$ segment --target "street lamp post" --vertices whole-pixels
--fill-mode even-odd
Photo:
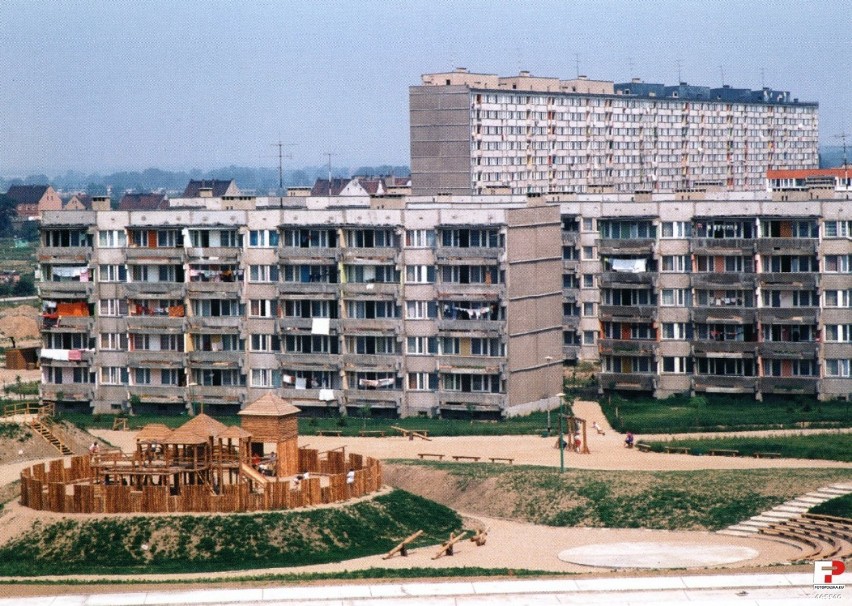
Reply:
[[[559,394],[560,403],[559,426],[559,439],[560,461],[560,473],[564,473],[565,469],[564,460],[564,448],[565,446],[563,428],[564,406],[564,394]]]

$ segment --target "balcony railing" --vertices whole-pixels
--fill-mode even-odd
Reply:
[[[579,345],[567,345],[563,344],[563,358],[566,360],[577,360],[579,355],[580,347]]]
[[[182,352],[163,350],[151,351],[153,350],[136,350],[127,352],[128,366],[132,368],[137,367],[163,367],[180,368],[184,366],[186,361],[186,354]]]
[[[283,262],[292,263],[297,262],[303,262],[309,264],[319,263],[326,264],[338,261],[342,255],[341,249],[335,248],[324,248],[318,247],[314,248],[300,247],[281,247],[279,250],[279,259]]]
[[[703,289],[747,290],[754,290],[756,282],[756,275],[752,273],[731,272],[729,273],[714,273],[696,273],[691,275],[691,283],[694,288]]]
[[[122,285],[128,297],[132,297],[148,295],[157,295],[163,298],[174,299],[181,299],[185,297],[186,293],[186,284],[182,282],[141,282],[129,282]]]
[[[817,239],[781,238],[761,238],[757,240],[757,252],[763,255],[781,255],[785,254],[798,255],[812,255],[816,254],[818,243]]]
[[[467,248],[451,247],[439,247],[435,249],[436,259],[438,263],[446,263],[455,260],[474,260],[478,259],[489,260],[495,260],[500,258],[502,252],[502,248],[474,247]]]
[[[801,324],[814,325],[818,322],[819,308],[797,307],[799,308],[760,308],[758,311],[758,318],[763,323],[795,322]]]
[[[76,265],[80,263],[88,263],[94,248],[88,246],[82,247],[45,247],[43,246],[38,248],[37,257],[38,261],[42,263],[72,263]]]
[[[438,367],[441,372],[447,372],[458,371],[458,374],[501,374],[505,372],[506,365],[505,358],[501,357],[446,355],[440,355],[437,360]]]
[[[774,272],[756,274],[762,286],[770,288],[774,285],[781,287],[792,287],[792,289],[803,289],[812,290],[818,287],[819,273],[793,272],[786,272],[782,273]]]
[[[573,274],[577,273],[579,266],[579,260],[573,259],[563,259],[562,261],[563,273],[569,273]]]
[[[341,290],[344,295],[351,296],[355,296],[359,295],[366,296],[382,295],[396,298],[400,297],[400,283],[380,283],[376,282],[366,283],[350,283],[341,284]]]
[[[439,319],[437,322],[437,327],[439,331],[447,333],[462,333],[465,337],[474,334],[481,335],[498,336],[502,334],[505,329],[505,321],[497,320],[472,320],[450,319]]]
[[[40,331],[49,332],[55,331],[62,332],[75,332],[88,333],[93,329],[95,318],[91,316],[62,316],[58,318],[39,316],[37,320]]]
[[[489,284],[483,283],[471,284],[449,283],[440,283],[435,286],[438,298],[443,299],[461,297],[465,297],[478,300],[487,299],[493,300],[505,298],[505,286],[501,284]]]
[[[227,265],[238,263],[241,257],[242,249],[235,247],[215,247],[199,248],[194,247],[186,249],[186,255],[191,262],[197,262],[201,260]]]
[[[42,399],[51,401],[64,400],[89,401],[93,399],[94,395],[94,385],[81,383],[64,383],[60,384],[52,383],[42,383],[40,386]]]
[[[645,340],[599,339],[600,354],[631,355],[644,356],[656,354],[659,344],[655,341]]]
[[[734,357],[741,357],[746,356],[753,357],[757,354],[758,342],[732,341],[693,341],[692,346],[693,354],[697,356],[702,356],[706,357],[721,354],[725,354]]]
[[[506,405],[507,395],[503,394],[451,391],[438,391],[438,397],[439,405],[442,409],[463,411],[467,410],[468,405],[473,405],[480,410],[502,410]]]
[[[339,369],[342,364],[340,354],[318,353],[278,353],[277,358],[282,367],[292,369],[308,367],[327,369]]]
[[[342,258],[344,262],[353,261],[360,259],[380,260],[385,261],[395,261],[400,250],[395,247],[373,247],[371,248],[346,248],[342,249]]]
[[[757,312],[754,308],[726,307],[712,307],[694,308],[689,311],[693,322],[700,323],[712,323],[717,322],[724,323],[726,322],[731,323],[754,324],[756,320]]]
[[[329,295],[337,295],[341,285],[337,283],[311,282],[287,282],[278,284],[278,289],[280,294]]]
[[[653,253],[656,241],[652,239],[614,239],[602,238],[598,240],[599,255],[618,254],[640,255]]]
[[[231,329],[231,331],[242,331],[244,327],[244,321],[242,316],[196,316],[188,319],[189,330],[208,329]]]
[[[578,244],[580,237],[580,233],[577,231],[561,231],[562,242],[563,246],[575,246]]]
[[[320,389],[316,388],[300,389],[296,389],[292,387],[284,386],[278,391],[283,398],[296,401],[300,400],[311,401],[311,405],[321,405],[320,396]],[[332,389],[333,400],[324,400],[327,402],[332,402],[335,406],[343,397],[344,391],[340,389]]]
[[[758,385],[758,377],[738,376],[696,375],[692,378],[693,388],[698,391],[725,393],[754,393]]]
[[[636,273],[605,271],[600,276],[600,288],[633,288],[637,286],[654,286],[658,274],[654,272],[644,272]]]
[[[341,358],[344,367],[348,370],[361,368],[366,369],[377,369],[383,371],[397,372],[402,367],[402,358],[401,354],[343,354]]]
[[[575,329],[579,327],[580,317],[572,315],[563,315],[562,323],[564,328],[571,328]]]
[[[211,282],[193,281],[186,284],[187,295],[191,298],[198,295],[211,294],[221,295],[221,298],[230,298],[243,292],[243,282]]]
[[[606,320],[614,320],[621,319],[632,320],[636,319],[653,320],[657,319],[657,307],[648,305],[623,306],[611,305],[605,305],[601,304],[599,308],[599,314],[601,319]]]
[[[141,401],[150,402],[158,402],[181,403],[189,400],[186,394],[186,387],[175,385],[130,385],[126,388],[130,395],[139,397]]]
[[[602,372],[599,375],[599,383],[602,389],[651,391],[656,389],[657,381],[657,374],[624,373]]]
[[[286,317],[278,319],[279,328],[281,332],[286,333],[294,331],[312,331],[314,324],[314,318],[302,318]],[[329,334],[338,334],[340,331],[340,320],[336,319],[327,319],[329,324]],[[324,320],[321,318],[316,318],[316,320]]]
[[[818,377],[762,377],[759,384],[760,391],[767,393],[809,394],[817,394],[819,391],[819,384],[820,382]]]
[[[376,332],[398,334],[402,334],[402,320],[394,318],[381,319],[383,318],[373,319],[348,318],[339,321],[344,332],[350,333],[365,332]]]
[[[182,317],[157,316],[153,315],[135,315],[126,317],[127,330],[135,332],[143,332],[147,330],[165,330],[171,332],[184,332],[187,322],[186,318]]]
[[[760,343],[759,352],[762,357],[772,359],[814,359],[818,356],[819,348],[819,343],[815,342],[784,342],[775,341]]]
[[[188,363],[196,365],[206,365],[215,366],[218,368],[240,368],[243,366],[246,354],[242,351],[194,351],[187,354]]]
[[[94,294],[94,283],[90,282],[69,281],[65,282],[51,281],[39,282],[38,288],[43,298],[69,298],[88,299]]]
[[[700,238],[695,238],[690,241],[690,249],[692,253],[699,254],[724,255],[750,255],[754,253],[756,246],[754,239],[731,238],[732,239]]]
[[[132,262],[135,264],[140,261],[151,260],[171,260],[177,263],[183,263],[186,259],[185,249],[182,247],[168,247],[158,248],[136,247],[125,248],[126,258],[128,262]]]

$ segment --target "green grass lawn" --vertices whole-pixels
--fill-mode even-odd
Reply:
[[[751,456],[757,453],[779,453],[785,458],[822,459],[852,462],[852,434],[823,434],[819,435],[800,435],[777,437],[740,437],[734,438],[722,437],[710,439],[682,439],[669,442],[650,442],[653,452],[663,452],[666,446],[688,447],[694,455],[704,454],[713,449],[737,450],[743,456]]]
[[[563,474],[551,468],[486,464],[460,464],[432,462],[394,461],[404,466],[427,466],[444,471],[459,493],[481,495],[472,513],[515,519],[546,525],[679,530],[717,530],[741,521],[792,498],[833,483],[852,480],[852,469],[779,469],[668,471],[614,471],[569,469]]]
[[[848,494],[825,502],[810,509],[810,513],[835,516],[852,519],[852,494]]]
[[[602,407],[610,425],[618,431],[640,433],[676,433],[700,431],[722,431],[783,428],[812,427],[852,427],[852,404],[841,401],[819,402],[814,399],[792,396],[788,398],[772,396],[759,403],[748,397],[711,394],[697,397],[675,396],[660,401],[648,398],[628,399],[616,396],[602,400]]]
[[[416,545],[435,544],[461,528],[461,518],[450,509],[404,491],[396,490],[391,493],[347,506],[299,511],[254,514],[165,516],[114,516],[86,520],[79,517],[52,522],[37,522],[32,530],[0,547],[0,575],[95,574],[202,572],[306,565],[331,562],[383,553],[417,530],[425,530]]]

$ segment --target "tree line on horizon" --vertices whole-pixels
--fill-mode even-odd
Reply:
[[[127,192],[152,192],[157,191],[182,192],[190,180],[211,179],[235,180],[239,189],[261,195],[278,192],[279,173],[276,168],[258,168],[230,166],[204,172],[199,169],[183,171],[170,171],[152,167],[141,171],[120,171],[107,174],[78,172],[70,170],[53,177],[43,174],[35,174],[20,178],[0,178],[0,191],[5,192],[12,185],[52,185],[54,189],[69,192],[83,192],[93,195],[106,195],[108,187],[115,197]],[[348,167],[332,167],[332,178],[346,178],[352,176],[408,176],[411,169],[405,165],[378,165],[374,166],[362,166],[353,171]],[[284,187],[312,186],[318,178],[328,178],[328,166],[310,166],[297,169],[285,169],[282,174]]]

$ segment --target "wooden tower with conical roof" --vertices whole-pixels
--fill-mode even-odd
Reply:
[[[298,440],[298,424],[297,417],[300,409],[293,405],[283,398],[273,393],[267,393],[250,404],[238,413],[241,417],[241,425],[252,437],[252,443],[275,443],[277,455],[277,475],[281,477],[293,475],[299,473]]]

